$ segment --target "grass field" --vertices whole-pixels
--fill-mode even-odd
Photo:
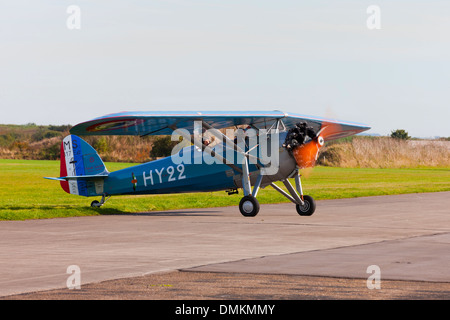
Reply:
[[[90,202],[95,199],[66,194],[60,187],[58,182],[43,179],[44,176],[59,176],[59,161],[21,160],[0,160],[0,220],[18,220],[63,217],[108,214],[117,214],[202,207],[236,206],[236,215],[240,215],[237,206],[242,196],[242,192],[238,195],[228,196],[226,192],[180,194],[170,195],[123,196],[112,197],[102,208],[90,208]],[[361,168],[362,169],[346,168],[316,167],[312,172],[306,175],[303,180],[303,188],[306,194],[313,196],[316,200],[410,193],[446,191],[450,191],[450,168],[383,169]],[[277,203],[289,201],[269,186],[258,193],[258,200],[262,203]],[[106,163],[108,170],[113,171],[133,165],[120,163]],[[296,214],[294,206],[292,214]]]

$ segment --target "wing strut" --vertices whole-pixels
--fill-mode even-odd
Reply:
[[[251,149],[246,152],[241,149],[237,144],[228,137],[216,129],[212,127],[204,121],[202,121],[202,127],[208,130],[218,138],[225,142],[226,145],[242,155],[243,155],[242,172],[242,184],[244,196],[248,196],[251,195],[256,198],[258,192],[262,181],[263,175],[260,173],[255,184],[252,193],[251,186],[250,175],[248,161],[250,157],[258,159],[257,157],[250,155],[250,151],[259,145],[255,146]],[[259,168],[259,164],[255,165]]]
[[[243,172],[240,168],[233,164],[228,163],[225,158],[224,158],[213,150],[211,147],[205,145],[196,139],[191,139],[191,135],[187,134],[184,130],[180,130],[177,133],[184,137],[187,141],[191,141],[194,145],[204,152],[206,152],[209,154],[234,170],[242,174]],[[177,129],[175,125],[173,125],[169,127],[174,131]],[[202,123],[204,123],[203,120]]]
[[[231,168],[242,175],[242,187],[245,196],[253,196],[255,199],[260,188],[263,177],[261,173],[258,176],[252,192],[251,185],[249,168],[248,159],[253,156],[248,153],[252,150],[245,152],[233,141],[228,137],[202,120],[202,128],[209,130],[216,137],[226,144],[225,145],[231,148],[235,151],[243,155],[242,169],[233,164],[228,163],[225,158],[218,154],[210,147],[204,144],[198,139],[193,138],[193,144],[204,152],[206,152]],[[179,134],[192,143],[191,135],[182,130],[180,130]],[[303,203],[296,193],[296,199],[291,198],[294,203]],[[176,125],[171,125],[170,128],[175,131],[177,129]],[[285,191],[280,189],[282,193]],[[278,128],[278,121],[277,123],[277,130]],[[257,165],[258,169],[259,165]]]
[[[203,121],[202,122],[202,127],[211,132],[214,136],[224,142],[225,142],[226,146],[230,147],[231,148],[235,151],[239,153],[244,157],[248,158],[252,158],[258,160],[260,160],[258,158],[248,153],[252,150],[250,150],[246,152],[240,148],[237,144],[224,134],[212,127],[207,123]]]
[[[229,147],[236,151],[244,156],[243,158],[242,169],[233,164],[228,163],[225,158],[218,154],[210,147],[202,143],[197,139],[193,139],[194,145],[203,151],[206,152],[228,166],[242,175],[242,185],[243,191],[245,196],[251,195],[255,198],[259,190],[263,176],[260,172],[255,185],[252,193],[249,168],[248,161],[251,155],[247,152],[245,152],[233,141],[228,137],[216,129],[212,127],[204,121],[202,121],[202,128],[208,130],[212,133]],[[180,134],[187,140],[191,141],[191,136],[181,130]],[[171,129],[176,131],[176,126],[172,124]]]

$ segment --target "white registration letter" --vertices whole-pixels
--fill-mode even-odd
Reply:
[[[153,182],[152,170],[150,170],[150,172],[149,176],[146,176],[145,171],[143,173],[143,178],[145,187],[147,187],[147,180],[150,180],[151,181],[151,185],[155,184]]]

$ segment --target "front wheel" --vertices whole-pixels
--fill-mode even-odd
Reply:
[[[299,215],[302,216],[310,216],[315,212],[316,206],[315,201],[311,196],[305,195],[303,198],[304,204],[302,205],[297,204],[296,207],[296,209]]]
[[[243,197],[240,202],[239,207],[241,214],[246,217],[253,217],[257,215],[259,211],[260,207],[258,200],[254,197],[250,195]]]

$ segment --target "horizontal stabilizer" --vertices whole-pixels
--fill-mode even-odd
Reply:
[[[106,174],[102,174],[100,175],[93,175],[77,176],[73,176],[57,177],[59,178],[53,177],[43,177],[46,179],[60,181],[64,181],[80,179],[88,179],[105,178],[109,176]]]

